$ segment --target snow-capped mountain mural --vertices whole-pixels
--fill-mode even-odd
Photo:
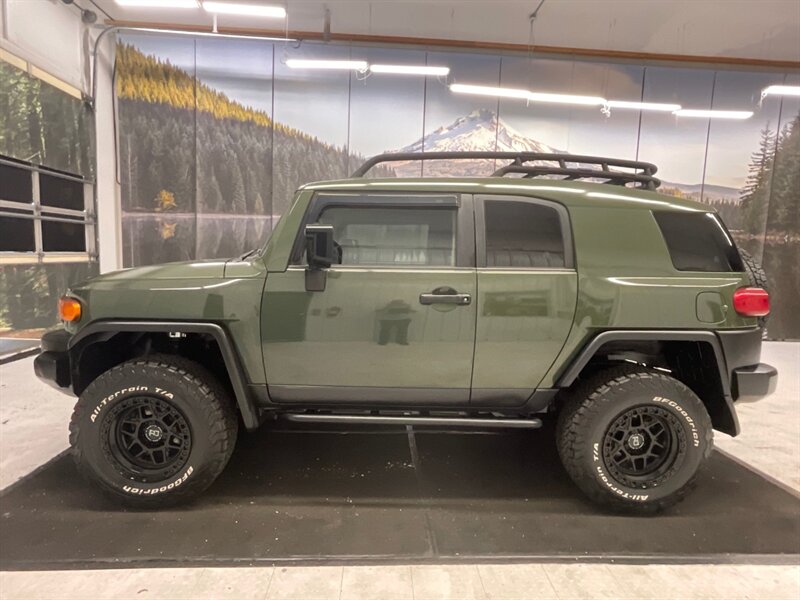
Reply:
[[[457,119],[449,125],[440,127],[431,133],[405,147],[389,152],[408,153],[450,151],[486,151],[511,152],[520,151],[550,153],[566,153],[561,150],[526,136],[509,125],[489,109],[479,109]],[[495,160],[465,160],[461,161],[427,161],[424,166],[424,175],[445,177],[460,176],[487,176],[496,168]],[[736,188],[706,184],[703,189],[703,196],[710,201],[724,200],[730,202],[737,202],[741,191]],[[678,192],[685,197],[700,200],[702,184],[691,184],[664,182],[661,191],[673,194]],[[399,177],[420,176],[420,163],[415,161],[393,163],[392,167]],[[597,168],[591,165],[585,166],[589,168]]]
[[[469,151],[521,151],[551,153],[563,152],[525,136],[507,124],[492,111],[485,109],[480,109],[457,119],[448,126],[443,126],[413,143],[400,149],[391,151],[403,153],[410,152]],[[487,176],[494,170],[495,160],[465,160],[463,161],[427,161],[424,167],[424,175],[429,176]],[[420,171],[418,162],[400,162],[392,165],[398,176],[418,176]]]

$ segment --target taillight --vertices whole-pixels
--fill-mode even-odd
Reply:
[[[67,322],[74,322],[80,320],[82,311],[81,303],[76,299],[64,296],[66,297],[59,298],[58,309],[60,319]]]
[[[740,315],[754,317],[759,317],[768,315],[770,311],[770,300],[768,292],[762,288],[746,287],[735,291],[733,297],[733,305],[736,312]]]

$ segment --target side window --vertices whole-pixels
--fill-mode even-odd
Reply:
[[[321,213],[318,223],[334,226],[334,239],[341,247],[343,265],[409,266],[454,266],[456,262],[456,227],[457,207],[404,208],[371,206],[362,207],[330,206]]]
[[[745,270],[737,249],[731,237],[718,217],[712,213],[678,213],[657,211],[653,213],[667,245],[675,269],[682,271],[719,272],[741,272]]]
[[[484,204],[486,235],[486,267],[541,268],[565,268],[565,248],[559,212],[554,208],[532,202],[497,200],[486,200]]]

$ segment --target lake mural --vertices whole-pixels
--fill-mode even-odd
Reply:
[[[125,267],[166,261],[235,256],[265,242],[299,185],[312,181],[345,177],[369,156],[388,151],[483,150],[524,150],[592,154],[649,161],[658,165],[662,193],[690,198],[709,204],[719,212],[740,245],[762,261],[772,284],[773,308],[768,335],[774,339],[800,339],[800,313],[795,307],[800,291],[800,98],[761,97],[761,90],[771,84],[798,85],[800,76],[782,73],[660,67],[398,48],[362,47],[304,42],[298,46],[256,40],[188,38],[154,34],[127,34],[119,38],[116,69],[123,217],[123,246]],[[606,115],[597,108],[453,94],[446,85],[453,82],[516,87],[636,101],[668,102],[699,109],[754,110],[754,117],[741,121],[678,118],[672,114],[615,109]],[[447,80],[440,77],[406,77],[338,71],[292,70],[285,65],[286,58],[359,59],[374,63],[447,65],[452,70]],[[396,164],[373,171],[371,176],[484,175],[495,168],[493,160]]]

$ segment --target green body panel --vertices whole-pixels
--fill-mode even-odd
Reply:
[[[74,287],[69,293],[83,301],[84,313],[79,324],[66,326],[73,333],[95,320],[207,321],[222,324],[230,334],[251,384],[445,388],[463,390],[501,388],[523,390],[552,387],[563,370],[592,336],[606,329],[731,329],[756,327],[756,319],[741,317],[731,309],[733,291],[750,283],[745,273],[677,272],[651,210],[711,212],[706,205],[641,190],[584,182],[491,178],[469,179],[361,179],[312,184],[301,189],[264,249],[249,260],[203,261],[137,268],[106,274]],[[563,204],[570,215],[576,270],[424,269],[335,267],[329,270],[325,292],[305,292],[305,273],[301,267],[288,267],[290,254],[311,198],[317,190],[344,192],[450,192],[537,197]],[[446,285],[473,296],[469,306],[421,306],[418,295]],[[406,320],[408,346],[399,342]],[[381,344],[381,329],[389,328],[387,344]]]
[[[750,283],[745,273],[701,273],[677,271],[672,264],[666,244],[651,212],[628,207],[574,206],[570,210],[574,240],[579,293],[573,328],[560,355],[541,383],[542,387],[554,386],[559,375],[590,338],[600,331],[612,329],[728,329],[754,327],[757,319],[742,317],[732,310],[726,310],[726,320],[715,324],[699,321],[697,311],[698,295],[710,291],[718,293],[727,307],[731,307],[733,291]]]
[[[449,286],[461,293],[475,295],[475,269],[410,269],[334,267],[328,271],[326,289],[320,292],[306,292],[305,287],[305,268],[291,266],[286,272],[269,274],[263,300],[262,336],[268,385],[287,385],[463,389],[463,401],[468,402],[475,332],[475,305],[421,305],[418,297],[441,286]]]
[[[237,278],[224,278],[225,262],[208,262],[176,263],[153,267],[144,267],[105,274],[71,288],[70,295],[82,300],[83,312],[79,327],[67,327],[74,332],[92,321],[115,319],[123,320],[214,322],[224,326],[233,338],[249,380],[253,383],[265,383],[258,326],[260,319],[260,300],[266,270],[258,257],[245,267],[236,267],[262,275]]]
[[[561,350],[572,326],[577,297],[577,274],[571,270],[538,270],[490,269],[478,269],[478,308],[475,356],[472,385],[474,389],[511,389],[528,391],[524,396],[530,395],[539,384]]]

